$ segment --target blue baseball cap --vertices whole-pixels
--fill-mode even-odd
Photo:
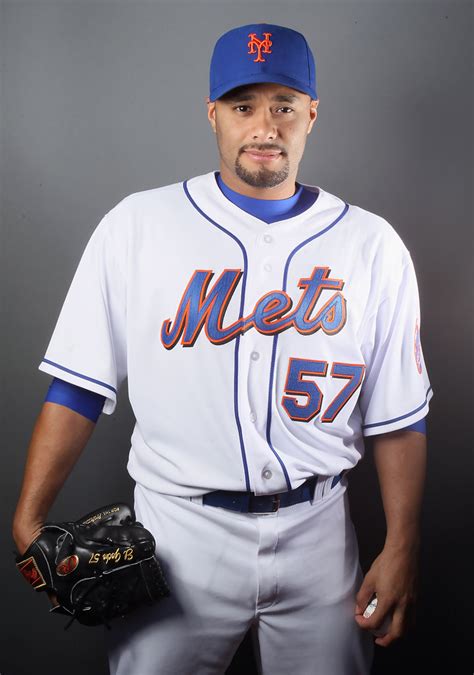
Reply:
[[[267,82],[278,83],[308,94],[313,99],[317,99],[315,64],[314,58],[306,39],[301,33],[285,27],[271,24],[261,23],[242,26],[228,31],[219,38],[214,48],[210,66],[210,100],[214,101],[236,87],[249,84]]]

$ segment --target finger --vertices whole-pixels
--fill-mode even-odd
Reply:
[[[375,625],[371,630],[373,635],[378,638],[382,638],[390,632],[392,624],[392,611],[384,615],[386,616],[379,615],[379,616]]]
[[[364,582],[356,596],[355,615],[362,615],[367,608],[371,601],[375,595],[375,589],[372,583]]]
[[[385,634],[377,635],[374,643],[385,648],[403,635],[404,629],[404,612],[401,608],[397,608],[392,614],[390,623]],[[377,631],[382,633],[382,630]]]
[[[387,633],[387,634],[381,637],[375,637],[375,644],[382,647],[387,647],[393,642],[399,638],[401,636],[392,635],[391,633]]]
[[[389,629],[391,621],[391,605],[387,599],[385,601],[375,594],[361,615],[356,615],[356,621],[362,629],[371,631],[375,634],[385,635]]]

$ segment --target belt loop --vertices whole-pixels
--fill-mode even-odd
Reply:
[[[311,504],[318,501],[322,498],[326,477],[322,476],[317,476],[317,480],[316,484],[313,499],[311,500]]]
[[[328,476],[330,477],[327,477],[324,483],[323,492],[323,498],[332,488],[332,486],[334,478],[333,476]]]
[[[278,511],[278,510],[280,506],[280,496],[281,495],[277,494],[273,496],[273,506],[272,511],[274,512]]]
[[[200,505],[203,505],[203,496],[201,495],[197,496],[193,496],[189,497],[189,499],[190,501]]]

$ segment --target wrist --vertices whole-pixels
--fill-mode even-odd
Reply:
[[[412,531],[408,530],[398,531],[387,531],[384,548],[393,551],[391,552],[408,553],[411,555],[418,552],[420,547],[420,534],[418,529]]]
[[[12,530],[12,537],[17,547],[18,553],[22,554],[39,534],[44,523],[41,519],[31,520],[27,520],[16,517],[13,523]]]

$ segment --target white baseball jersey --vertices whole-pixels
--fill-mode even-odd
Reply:
[[[313,474],[334,476],[355,466],[363,454],[363,437],[400,429],[425,417],[432,394],[420,343],[420,312],[416,278],[410,255],[397,233],[383,218],[350,204],[318,187],[305,186],[319,194],[314,204],[301,214],[269,225],[242,210],[222,195],[212,171],[189,181],[129,195],[105,215],[92,235],[79,264],[40,369],[52,375],[106,396],[104,413],[113,413],[118,389],[126,376],[136,424],[132,435],[128,469],[133,479],[147,488],[169,495],[196,496],[212,490],[251,490],[258,494],[275,493],[296,487]]]

